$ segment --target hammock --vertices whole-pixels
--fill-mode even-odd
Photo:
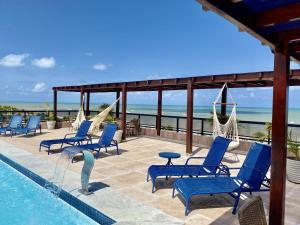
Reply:
[[[99,136],[100,132],[100,127],[101,123],[105,120],[109,113],[113,108],[117,102],[118,102],[120,98],[119,98],[108,107],[97,115],[91,119],[89,120],[93,122],[92,123],[89,130],[88,134],[91,135]]]
[[[219,93],[216,99],[213,103],[213,138],[215,138],[219,136],[225,137],[232,140],[228,147],[228,151],[230,151],[236,149],[239,145],[238,127],[237,124],[236,104],[233,99],[231,95],[228,90],[228,96],[230,97],[231,101],[230,105],[232,105],[232,110],[230,115],[226,123],[225,124],[221,124],[218,118],[217,114],[216,105],[221,104],[218,102],[220,99],[224,88],[228,88],[227,84],[225,83]]]
[[[84,120],[86,120],[84,113],[84,94],[82,97],[82,102],[79,110],[75,121],[72,124],[72,130],[74,130],[74,131],[78,130],[81,124]]]

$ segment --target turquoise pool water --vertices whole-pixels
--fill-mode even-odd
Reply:
[[[56,197],[33,181],[0,160],[0,224],[11,225],[77,225],[91,225],[98,224],[93,220],[68,204],[59,198]]]

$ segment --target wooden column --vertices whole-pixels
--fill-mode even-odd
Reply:
[[[119,118],[120,116],[120,102],[119,100],[116,104],[116,118]],[[117,91],[116,94],[116,99],[119,99],[120,95],[120,91]]]
[[[55,88],[53,91],[53,115],[56,122],[57,119],[57,91]]]
[[[188,80],[187,89],[187,110],[186,129],[186,152],[187,154],[191,154],[192,152],[193,134],[193,83],[192,79],[190,79]]]
[[[226,114],[226,110],[227,96],[227,88],[225,87],[222,92],[222,96],[221,103],[222,101],[221,108],[221,113],[224,117]]]
[[[156,123],[157,135],[160,136],[161,127],[161,123],[162,109],[162,90],[160,87],[158,90],[158,96],[157,111]]]
[[[127,95],[126,84],[124,83],[122,87],[122,123],[123,135],[123,139],[126,139],[126,113],[127,99]]]
[[[274,70],[273,99],[272,129],[272,146],[271,179],[270,201],[269,224],[276,225],[284,225],[285,203],[286,170],[287,142],[287,133],[288,111],[288,90],[289,68],[290,63],[288,54],[287,47],[284,46],[275,50]]]
[[[89,116],[90,114],[90,92],[87,92],[86,99],[86,116]]]
[[[80,92],[80,107],[83,103],[83,110],[85,108],[84,103],[84,97],[83,99],[84,95],[84,91],[82,89]]]

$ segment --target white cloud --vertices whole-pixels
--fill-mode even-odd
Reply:
[[[107,69],[107,65],[106,65],[102,63],[98,63],[96,64],[92,67],[96,70],[105,71]]]
[[[21,67],[25,65],[24,60],[30,55],[26,53],[24,54],[10,54],[0,59],[0,66],[9,67]]]
[[[93,56],[93,53],[91,52],[85,52],[84,55],[87,56]]]
[[[52,57],[46,58],[48,57],[44,57],[39,59],[35,59],[32,61],[32,65],[42,68],[45,68],[46,69],[55,67],[56,63],[55,59]]]
[[[32,90],[32,92],[41,93],[39,92],[44,92],[47,88],[46,84],[43,82],[39,82],[38,84],[37,82]]]

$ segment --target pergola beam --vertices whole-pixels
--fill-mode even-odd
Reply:
[[[286,6],[272,9],[259,14],[256,17],[256,26],[262,27],[267,26],[271,26],[275,24],[283,23],[291,21],[291,20],[300,19],[300,3],[293,3],[295,4],[290,4]]]
[[[157,91],[160,87],[163,91],[166,90],[186,90],[188,80],[193,78],[194,89],[213,89],[220,88],[226,82],[230,88],[251,87],[255,87],[260,86],[264,81],[266,86],[273,86],[273,81],[274,73],[271,71],[264,71],[260,72],[245,73],[233,74],[225,74],[217,75],[201,76],[189,77],[166,79],[154,80],[150,81],[146,81],[126,82],[126,90],[131,92],[136,91]],[[61,91],[80,92],[82,89],[86,92],[116,92],[122,90],[123,82],[115,83],[94,84],[86,85],[70,86],[54,87],[53,90]],[[295,77],[300,76],[300,70],[295,70],[290,73],[296,74],[290,79],[295,79]],[[295,44],[290,43],[291,47]]]

